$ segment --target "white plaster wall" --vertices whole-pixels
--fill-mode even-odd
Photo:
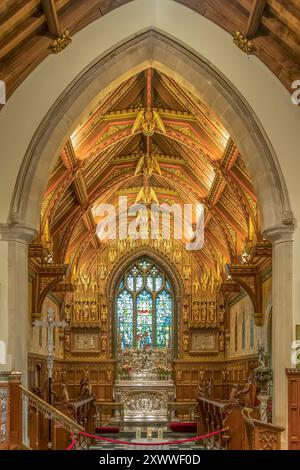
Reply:
[[[73,44],[60,54],[49,56],[23,83],[12,96],[0,114],[0,156],[1,160],[0,193],[0,222],[6,223],[14,185],[20,165],[33,134],[50,107],[72,80],[94,59],[109,48],[137,32],[150,27],[155,27],[174,37],[202,55],[223,73],[241,93],[255,111],[276,152],[289,192],[292,207],[296,219],[300,220],[300,185],[298,181],[300,172],[299,153],[300,108],[292,104],[289,93],[263,63],[253,56],[248,57],[235,46],[230,35],[191,10],[170,0],[135,0],[101,18],[84,29],[73,38]],[[295,232],[293,287],[294,285],[294,320],[300,324],[300,271],[298,267],[300,259],[300,229]]]

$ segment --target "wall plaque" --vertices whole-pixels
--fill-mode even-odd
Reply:
[[[218,331],[215,331],[199,329],[200,330],[194,330],[190,332],[190,354],[214,354],[219,352],[218,335]]]
[[[99,333],[79,332],[73,332],[72,339],[72,351],[75,352],[100,352],[100,346]]]

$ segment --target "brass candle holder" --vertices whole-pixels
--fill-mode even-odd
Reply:
[[[152,440],[152,435],[153,431],[152,427],[148,427],[147,430],[147,440]]]

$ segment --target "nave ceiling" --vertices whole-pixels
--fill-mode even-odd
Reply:
[[[249,239],[254,243],[259,239],[259,217],[253,185],[243,160],[233,141],[216,116],[194,96],[171,78],[156,70],[149,69],[128,79],[91,108],[67,141],[53,169],[44,198],[41,215],[41,241],[54,244],[54,262],[71,264],[71,271],[75,267],[86,270],[93,269],[94,261],[107,247],[108,243],[115,245],[114,241],[100,241],[96,233],[97,218],[96,209],[100,203],[111,204],[117,208],[119,196],[127,196],[129,205],[146,200],[145,189],[149,190],[151,202],[183,205],[201,203],[205,205],[205,243],[203,249],[193,252],[192,256],[200,266],[204,266],[217,277],[224,274],[223,270],[226,263],[237,263]]]

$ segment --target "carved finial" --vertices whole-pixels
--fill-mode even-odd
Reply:
[[[254,49],[254,46],[252,42],[248,39],[239,31],[235,31],[233,35],[233,40],[234,42],[237,46],[240,49],[248,55],[251,55]]]
[[[69,30],[67,30],[59,36],[52,42],[51,46],[52,50],[54,53],[58,53],[65,49],[72,41]]]

